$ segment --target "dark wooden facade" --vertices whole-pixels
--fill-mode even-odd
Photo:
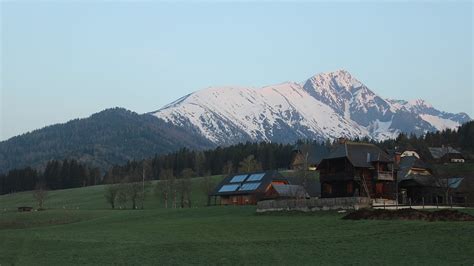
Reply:
[[[446,200],[443,194],[442,184],[439,182],[439,178],[434,175],[429,165],[420,159],[414,156],[407,156],[401,158],[397,175],[399,190],[400,194],[399,199],[402,204],[406,204],[410,203],[415,204],[432,204],[441,203]]]
[[[344,144],[343,151],[336,151],[336,153],[325,159],[319,164],[318,169],[320,173],[321,193],[321,198],[342,197],[349,197],[360,196],[373,198],[396,199],[396,181],[395,174],[391,172],[392,163],[386,154],[381,156],[376,153],[384,153],[376,147],[368,146],[372,144],[358,144],[352,143],[350,144]]]

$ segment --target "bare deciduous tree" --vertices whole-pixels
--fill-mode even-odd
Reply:
[[[123,182],[122,181],[119,185],[118,183],[118,191],[116,200],[117,202],[120,206],[120,208],[125,208],[125,206],[128,200],[127,187],[126,189],[127,184]]]
[[[207,206],[210,206],[211,202],[211,200],[210,196],[209,196],[214,189],[215,185],[216,185],[214,181],[210,175],[210,173],[204,176],[201,183],[201,189],[207,198]]]
[[[300,151],[302,163],[302,167],[298,169],[295,176],[298,181],[296,182],[301,184],[305,190],[308,190],[313,182],[317,182],[318,178],[317,173],[316,171],[311,171],[310,168],[310,153],[312,146],[309,144],[305,144],[300,147]]]
[[[109,184],[111,185],[107,185],[105,189],[105,196],[107,203],[109,203],[110,204],[112,209],[116,208],[115,207],[116,200],[120,190],[120,186],[116,184]]]
[[[155,195],[163,200],[165,208],[168,208],[169,204],[172,199],[172,198],[177,193],[173,193],[174,190],[175,192],[175,178],[171,169],[166,169],[161,172],[160,178],[159,176],[160,181],[156,184],[155,189]],[[176,199],[174,199],[174,203],[173,202],[172,206],[174,205],[175,207],[175,203]]]
[[[126,193],[132,204],[132,209],[137,209],[138,205],[143,198],[142,193],[142,184],[138,182],[131,182],[126,184]]]
[[[47,199],[48,192],[46,187],[44,183],[43,184],[42,182],[37,184],[34,191],[33,192],[33,196],[36,201],[37,201],[39,210],[40,209],[43,209],[45,200]]]
[[[234,171],[234,166],[232,162],[233,161],[227,161],[224,166],[222,172],[224,175],[228,175],[233,173]]]
[[[244,160],[239,163],[239,172],[252,172],[261,170],[262,168],[261,164],[255,159],[254,155],[248,155]]]
[[[191,179],[195,174],[193,170],[189,168],[186,168],[181,172],[179,181],[178,182],[178,186],[180,194],[181,204],[181,208],[187,207],[191,207]]]

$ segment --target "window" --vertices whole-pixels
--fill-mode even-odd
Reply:
[[[332,186],[329,184],[324,184],[323,187],[323,191],[327,194],[331,194],[332,192]]]
[[[349,184],[348,182],[346,186],[347,194],[353,194],[353,183],[351,182]]]
[[[376,193],[379,194],[383,194],[383,183],[377,183],[376,186]]]

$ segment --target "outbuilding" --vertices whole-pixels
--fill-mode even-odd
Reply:
[[[264,199],[273,185],[288,185],[288,180],[276,171],[267,171],[269,172],[263,172],[243,173],[228,175],[223,181],[217,185],[215,189],[209,196],[215,205],[255,205],[260,200]]]

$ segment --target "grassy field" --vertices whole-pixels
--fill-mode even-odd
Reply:
[[[194,183],[196,207],[191,209],[163,209],[156,198],[150,196],[145,203],[145,210],[109,210],[103,196],[104,188],[100,186],[51,192],[46,204],[49,209],[45,211],[26,213],[19,213],[13,210],[14,206],[33,204],[30,193],[0,196],[0,265],[115,264],[150,264],[158,265],[169,264],[242,265],[268,264],[279,265],[350,264],[440,264],[474,264],[474,223],[464,222],[374,221],[349,221],[340,219],[343,215],[335,212],[320,212],[312,214],[275,214],[259,215],[255,213],[255,207],[203,207],[206,198],[198,192],[198,178]],[[466,210],[473,215],[474,210]]]

